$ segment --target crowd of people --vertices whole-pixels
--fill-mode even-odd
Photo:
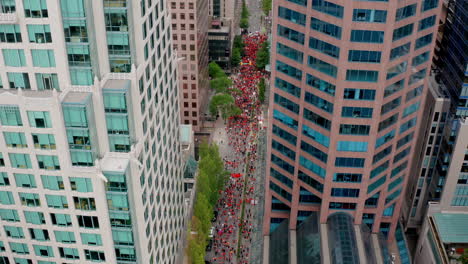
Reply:
[[[223,158],[227,170],[234,173],[241,173],[242,177],[230,177],[221,194],[216,208],[217,212],[217,218],[214,224],[211,259],[211,263],[226,263],[245,264],[249,263],[250,253],[251,234],[254,232],[253,217],[255,202],[254,196],[255,192],[255,177],[257,153],[257,135],[260,128],[259,117],[262,113],[261,104],[258,98],[258,83],[261,78],[268,78],[263,70],[258,70],[255,65],[256,54],[262,42],[266,41],[267,36],[258,32],[243,35],[244,47],[244,57],[236,75],[232,77],[234,85],[231,89],[236,104],[242,111],[241,115],[233,117],[228,120],[226,128],[228,143],[232,150],[229,156]]]

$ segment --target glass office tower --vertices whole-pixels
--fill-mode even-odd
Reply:
[[[414,153],[414,139],[418,137],[427,89],[427,84],[441,4],[438,0],[376,1],[312,0],[279,0],[273,2],[273,35],[271,47],[271,88],[269,119],[269,134],[264,234],[267,235],[285,219],[289,219],[289,229],[296,229],[297,225],[314,211],[320,211],[320,223],[326,223],[329,216],[337,212],[345,212],[351,215],[355,224],[366,223],[375,233],[380,232],[392,238],[399,215],[405,184],[410,176],[408,172]]]
[[[133,1],[119,0],[1,0],[0,5],[0,80],[0,263],[38,263],[42,264],[77,263],[175,263],[183,223],[182,176],[179,137],[179,108],[176,63],[172,49],[169,11],[164,1],[152,0]]]

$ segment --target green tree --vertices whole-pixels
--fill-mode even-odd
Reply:
[[[216,116],[219,112],[219,111],[223,112],[226,107],[227,106],[234,103],[234,98],[230,95],[225,93],[221,93],[213,96],[210,102],[209,109],[210,112],[212,116]]]
[[[242,3],[241,18],[243,18],[248,19],[249,15],[250,15],[248,9],[247,5],[246,4],[245,0],[243,0]]]
[[[234,37],[233,44],[233,49],[239,48],[241,57],[245,56],[244,55],[244,46],[245,46],[243,42],[242,37],[241,35],[237,35]]]
[[[249,25],[248,18],[241,18],[240,23],[240,28],[244,29],[248,29]]]
[[[264,69],[269,62],[270,58],[269,43],[266,41],[262,43],[261,46],[257,52],[256,65],[258,69]]]
[[[215,62],[210,62],[209,65],[209,75],[211,78],[215,78],[226,77],[226,75],[225,73],[219,65]]]
[[[261,103],[263,103],[265,99],[265,92],[266,88],[265,79],[263,78],[261,78],[258,84],[258,98]]]
[[[234,48],[231,56],[231,66],[235,67],[238,66],[241,60],[241,53],[239,48]]]
[[[210,82],[210,87],[216,91],[216,93],[225,93],[230,86],[232,86],[232,80],[227,77],[220,77],[218,78],[212,79]]]
[[[272,0],[262,0],[262,9],[265,15],[267,16],[271,10],[272,6]]]
[[[463,254],[458,258],[458,261],[462,263],[463,264],[468,264],[468,250],[465,250]]]

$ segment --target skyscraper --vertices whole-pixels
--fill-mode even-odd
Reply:
[[[1,1],[0,28],[0,74],[2,82],[0,99],[0,263],[36,263],[47,264],[71,262],[82,263],[173,263],[177,253],[183,218],[182,205],[183,192],[179,136],[179,108],[176,64],[172,46],[169,11],[164,1],[86,0],[11,0]]]
[[[173,46],[176,51],[179,58],[178,68],[179,70],[179,86],[181,89],[179,95],[181,107],[181,123],[186,124],[191,124],[195,132],[198,132],[202,126],[203,114],[205,113],[209,98],[208,94],[209,90],[208,75],[208,26],[209,21],[208,12],[208,1],[170,1]]]
[[[320,211],[320,223],[326,223],[329,216],[337,212],[347,212],[356,224],[366,223],[375,233],[380,232],[392,238],[399,215],[405,184],[410,176],[408,171],[414,152],[415,137],[417,138],[427,90],[427,78],[430,68],[441,2],[434,0],[404,1],[364,1],[280,0],[273,3],[273,35],[271,47],[271,84],[267,178],[264,230],[265,236],[285,219],[289,218],[289,229],[296,229],[297,225],[314,211]]]

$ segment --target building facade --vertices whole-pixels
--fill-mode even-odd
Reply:
[[[293,229],[313,211],[320,211],[320,223],[326,223],[329,216],[337,212],[348,212],[353,218],[355,224],[366,223],[374,233],[380,232],[392,238],[398,220],[409,169],[415,149],[414,145],[420,129],[428,83],[426,78],[429,73],[441,3],[436,0],[392,1],[369,1],[281,0],[274,2],[271,53],[271,76],[272,96],[270,96],[268,158],[264,232],[265,236],[285,219],[289,218],[289,228]]]
[[[169,12],[164,1],[86,0],[12,0],[1,1],[0,28],[0,75],[2,82],[0,93],[0,263],[38,263],[42,264],[67,263],[175,263],[183,221],[183,191],[179,136],[179,113],[177,67],[172,45]]]
[[[198,132],[201,128],[208,100],[209,85],[208,80],[208,30],[209,26],[208,7],[208,0],[196,1],[171,1],[172,31],[172,35],[174,47],[180,60],[178,64],[179,74],[179,85],[181,89],[179,95],[181,107],[181,122],[184,124],[191,124],[194,131]]]

